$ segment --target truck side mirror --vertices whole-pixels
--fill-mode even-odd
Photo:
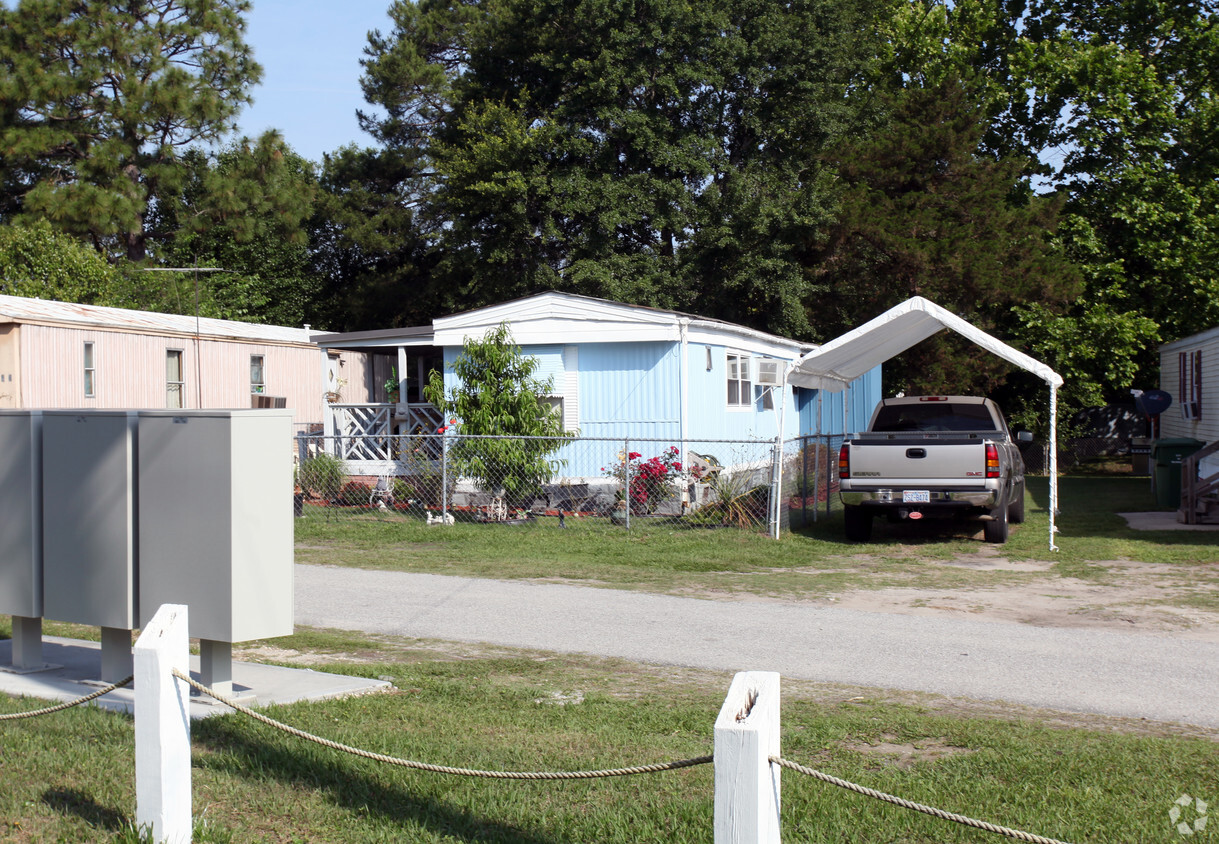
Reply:
[[[1026,431],[1021,431],[1017,433],[1017,442],[1027,443],[1032,442],[1034,438],[1032,432]]]

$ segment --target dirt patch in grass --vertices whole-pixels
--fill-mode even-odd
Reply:
[[[874,757],[885,764],[907,770],[920,762],[933,762],[943,758],[976,752],[968,748],[953,746],[938,738],[926,738],[911,742],[900,742],[897,736],[888,733],[880,735],[880,740],[873,743],[859,741],[843,742],[842,746],[850,750]]]
[[[1209,642],[1219,642],[1219,613],[1209,606],[1219,607],[1219,573],[1212,567],[1204,569],[1109,560],[1090,564],[1082,577],[1059,576],[1051,562],[1013,561],[984,551],[931,565],[1044,574],[1020,582],[1008,583],[999,588],[956,588],[948,589],[905,587],[844,591],[826,598],[837,606],[867,611],[927,615],[952,615],[1046,627],[1101,628],[1160,633]]]

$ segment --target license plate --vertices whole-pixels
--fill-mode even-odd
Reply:
[[[930,503],[930,494],[928,490],[903,490],[903,503]]]

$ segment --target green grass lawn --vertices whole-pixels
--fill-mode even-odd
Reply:
[[[794,685],[783,689],[783,757],[898,796],[990,821],[1073,842],[1176,841],[1167,813],[1180,793],[1219,797],[1219,755],[1214,738],[1150,734],[1124,722],[1099,718],[1092,729],[1046,723],[1025,709],[981,716],[942,710],[943,701],[894,702],[882,692]],[[316,651],[358,651],[373,662],[321,666],[328,670],[392,679],[393,693],[267,709],[268,714],[316,734],[383,753],[440,764],[502,770],[566,770],[618,767],[711,754],[714,721],[730,680],[729,676],[671,672],[626,663],[506,652],[449,658],[420,643],[373,641],[358,636],[316,631],[272,644]],[[713,771],[711,766],[637,777],[569,782],[512,782],[466,779],[390,767],[301,742],[239,715],[216,717],[194,725],[193,789],[198,841],[217,842],[640,842],[708,842],[712,827]],[[56,715],[0,725],[0,841],[140,841],[130,827],[134,816],[133,735],[129,717],[76,708]],[[820,842],[952,842],[1003,840],[843,791],[790,771],[782,772],[784,840]],[[36,702],[0,698],[0,713],[35,708]]]
[[[359,518],[328,518],[324,510],[311,509],[309,518],[297,520],[297,562],[499,578],[559,579],[657,591],[748,591],[767,594],[824,593],[848,588],[998,586],[1022,576],[1009,571],[965,571],[926,564],[989,550],[981,539],[979,522],[876,523],[872,541],[862,545],[844,541],[840,513],[776,540],[746,530],[625,529],[600,521],[567,520],[568,528],[560,529],[554,518],[523,525],[467,524],[434,527],[406,517],[369,515]],[[1146,477],[1066,477],[1060,480],[1057,551],[1049,551],[1047,478],[1030,478],[1026,523],[1013,527],[1009,541],[996,550],[1008,559],[1053,561],[1064,576],[1087,572],[1090,563],[1126,560],[1196,569],[1208,577],[1219,557],[1219,535],[1202,532],[1143,532],[1131,530],[1117,513],[1156,509]]]

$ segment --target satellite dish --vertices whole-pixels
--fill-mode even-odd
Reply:
[[[1172,396],[1165,391],[1153,389],[1145,391],[1135,398],[1136,404],[1143,413],[1150,416],[1157,416],[1169,408],[1172,403]]]

